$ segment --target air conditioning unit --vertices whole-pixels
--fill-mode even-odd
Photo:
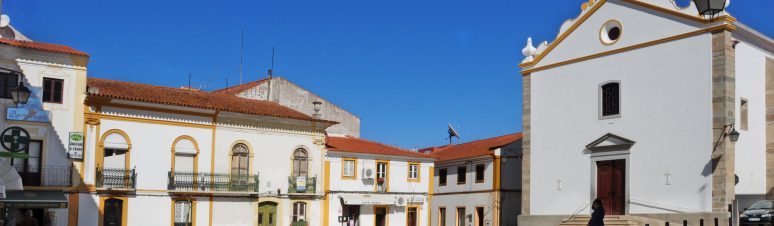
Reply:
[[[404,197],[397,197],[396,200],[395,205],[397,206],[401,206],[399,207],[405,206],[407,201],[406,200]]]
[[[375,170],[373,168],[369,167],[365,167],[363,170],[362,174],[362,178],[365,179],[374,179],[375,177]]]

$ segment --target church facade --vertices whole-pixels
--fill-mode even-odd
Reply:
[[[531,39],[523,52],[526,58],[520,65],[524,91],[523,140],[522,207],[518,225],[556,225],[590,213],[590,203],[599,197],[604,204],[607,214],[629,216],[626,220],[639,221],[706,223],[717,221],[722,225],[728,224],[735,208],[751,200],[770,198],[774,176],[769,170],[774,156],[767,152],[769,141],[774,139],[766,109],[773,107],[774,80],[774,41],[740,22],[725,12],[711,18],[698,17],[695,5],[681,6],[670,0],[592,0],[583,4],[581,15],[562,24],[556,40],[533,45]]]

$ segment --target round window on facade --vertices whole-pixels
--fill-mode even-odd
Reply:
[[[603,44],[607,45],[611,45],[615,43],[621,38],[623,30],[622,29],[622,25],[619,21],[615,20],[610,20],[603,25],[600,31],[600,39]]]

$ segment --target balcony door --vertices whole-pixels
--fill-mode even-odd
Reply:
[[[29,158],[25,159],[19,159],[17,158],[11,159],[11,164],[17,171],[22,179],[23,186],[41,186],[42,158],[42,141],[38,140],[31,140],[29,146],[28,150],[25,152],[29,154]]]
[[[308,175],[308,154],[306,150],[302,148],[301,148],[294,150],[293,161],[293,177],[307,177]]]

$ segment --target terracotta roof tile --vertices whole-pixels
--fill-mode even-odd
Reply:
[[[16,40],[14,39],[0,38],[0,44],[4,44],[17,47],[34,49],[55,52],[70,54],[85,56],[89,56],[89,54],[64,45],[36,42]]]
[[[254,87],[266,82],[270,79],[266,78],[262,79],[247,83],[246,83],[239,85],[228,87],[219,90],[211,91],[214,93],[219,93],[235,95]]]
[[[310,116],[273,102],[248,99],[226,94],[205,92],[205,91],[190,90],[120,81],[97,78],[88,78],[88,88],[98,88],[98,93],[89,93],[89,96],[103,97],[110,98],[144,102],[198,108],[247,114],[276,117],[332,123],[338,123],[331,121],[316,119]]]
[[[346,137],[331,137],[329,136],[326,143],[328,150],[367,154],[385,155],[411,157],[426,158],[433,158],[433,156],[403,149],[396,147],[367,140],[348,136]]]
[[[493,150],[519,140],[522,138],[522,133],[515,133],[502,136],[480,140],[459,144],[450,145],[433,148],[426,148],[421,150],[432,150],[431,155],[435,156],[439,162],[469,158],[489,155],[493,154]]]

